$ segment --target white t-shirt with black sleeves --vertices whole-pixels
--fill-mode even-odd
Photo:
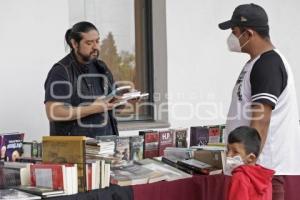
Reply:
[[[267,104],[272,107],[272,113],[268,133],[264,147],[259,157],[258,163],[268,168],[276,170],[276,175],[300,175],[300,159],[298,158],[300,154],[300,131],[298,110],[294,80],[292,72],[288,63],[278,50],[276,49],[266,52],[247,62],[239,76],[232,94],[232,99],[227,119],[227,133],[240,126],[249,126],[250,124],[252,115],[251,108],[254,102]],[[224,139],[227,141],[227,134]]]

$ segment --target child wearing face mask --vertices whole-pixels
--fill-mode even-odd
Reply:
[[[228,175],[232,175],[227,195],[227,200],[272,200],[272,179],[274,171],[263,167],[257,164],[256,163],[258,157],[260,152],[261,140],[260,136],[256,129],[244,126],[241,126],[232,131],[228,136],[227,155],[225,169],[224,173]]]

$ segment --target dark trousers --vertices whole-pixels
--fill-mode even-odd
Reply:
[[[284,176],[279,175],[275,175],[272,180],[272,191],[273,189],[272,196],[272,200],[284,200],[284,192],[285,194],[284,187]]]

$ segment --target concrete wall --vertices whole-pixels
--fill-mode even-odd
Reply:
[[[229,31],[222,31],[217,28],[218,23],[230,18],[233,10],[237,5],[249,2],[238,0],[225,1],[209,0],[166,0],[168,59],[168,82],[169,118],[172,127],[188,127],[194,125],[224,123],[230,101],[231,91],[242,66],[249,58],[245,55],[228,52],[226,45],[226,41]],[[28,140],[36,139],[40,140],[42,135],[48,135],[48,125],[43,104],[44,94],[43,85],[46,75],[53,63],[65,55],[63,36],[70,23],[68,5],[68,0],[46,0],[42,1],[34,0],[2,0],[0,4],[0,98],[0,132],[15,131],[24,131]],[[300,88],[300,58],[298,51],[300,25],[297,21],[300,17],[300,2],[295,0],[288,0],[284,2],[277,0],[272,1],[252,1],[263,6],[269,14],[271,33],[271,38],[276,47],[284,54],[289,61],[294,71],[298,92]],[[137,131],[123,131],[121,135],[137,134]]]

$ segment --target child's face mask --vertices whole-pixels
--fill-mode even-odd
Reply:
[[[236,155],[238,156],[230,157],[226,157],[226,161],[224,174],[228,175],[232,175],[232,171],[236,168],[242,165],[244,165],[243,159],[242,159],[240,155]]]
[[[244,145],[241,143],[233,143],[227,145],[227,155],[225,163],[224,172],[224,174],[228,175],[232,175],[232,171],[236,168],[242,165],[247,164],[245,165],[251,164],[255,164],[256,158],[256,156],[252,153],[248,154],[246,153]]]

